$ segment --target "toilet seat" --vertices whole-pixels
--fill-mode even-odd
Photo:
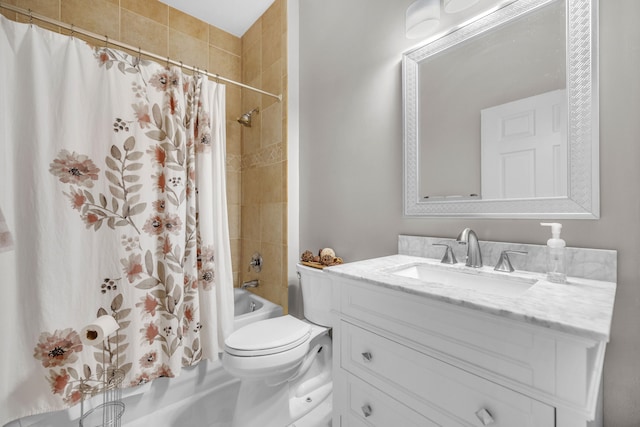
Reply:
[[[225,341],[225,352],[231,355],[244,357],[263,356],[284,352],[290,350],[303,344],[309,340],[311,332],[311,327],[308,323],[301,321],[289,315],[258,321],[248,325],[231,334]]]

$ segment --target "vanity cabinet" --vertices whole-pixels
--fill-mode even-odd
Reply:
[[[571,427],[600,425],[596,411],[605,343],[594,339],[559,331],[466,307],[346,277],[331,275],[333,284],[334,346],[334,426],[350,427],[355,426],[492,426]]]

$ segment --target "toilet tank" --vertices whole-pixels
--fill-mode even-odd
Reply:
[[[299,275],[303,302],[304,317],[311,322],[318,325],[332,327],[331,309],[332,297],[332,282],[322,270],[297,264],[297,270]]]

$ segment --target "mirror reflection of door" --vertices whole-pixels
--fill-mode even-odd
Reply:
[[[481,110],[481,199],[527,198],[538,197],[556,197],[567,196],[567,154],[566,133],[567,125],[566,90],[560,89]]]

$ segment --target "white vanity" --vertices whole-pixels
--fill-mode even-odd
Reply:
[[[481,269],[470,269],[462,264],[442,265],[439,259],[402,255],[386,257],[351,263],[326,269],[333,282],[334,334],[334,426],[378,426],[382,427],[437,426],[571,427],[600,425],[601,380],[605,350],[609,337],[616,282],[572,277],[563,285],[546,282],[544,274],[518,271],[507,273],[494,272],[489,259]],[[431,271],[435,280],[428,279]]]

